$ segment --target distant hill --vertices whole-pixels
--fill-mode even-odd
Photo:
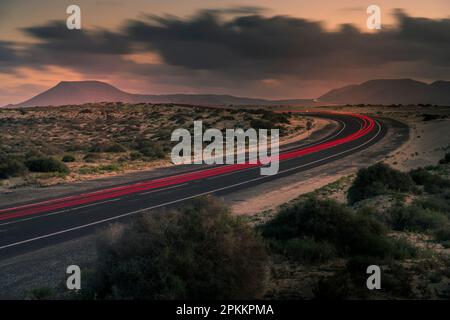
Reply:
[[[322,104],[379,104],[383,105],[400,104],[425,104],[450,105],[450,81],[437,81],[430,84],[410,79],[382,79],[378,80],[371,80],[358,85],[351,85],[332,90],[315,100],[309,99],[274,100],[240,97],[228,95],[202,94],[182,94],[160,95],[132,94],[121,90],[109,84],[98,81],[78,81],[74,82],[64,81],[44,92],[28,100],[16,105],[9,105],[4,107],[25,107],[71,105],[78,105],[87,103],[106,102],[141,103],[174,103],[211,106],[242,105],[303,105],[310,106]]]
[[[368,81],[358,85],[350,85],[339,89],[335,89],[318,98],[319,103],[346,104],[380,104],[384,105],[397,104],[427,104],[450,105],[450,81],[439,81],[429,84],[409,79],[381,79]]]
[[[149,95],[133,94],[122,91],[111,85],[100,81],[82,81],[72,82],[62,81],[54,87],[28,100],[16,105],[9,105],[5,107],[24,107],[47,106],[72,105],[78,105],[88,103],[105,102],[144,103],[178,103],[200,105],[294,105],[309,104],[313,101],[308,99],[286,100],[270,100],[239,97],[228,95],[198,94]]]

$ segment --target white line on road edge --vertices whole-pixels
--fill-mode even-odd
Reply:
[[[265,179],[272,176],[263,176],[235,184],[228,186],[205,192],[192,196],[157,205],[145,208],[127,213],[94,222],[71,228],[52,233],[29,239],[6,245],[0,247],[0,250],[39,240],[58,235],[86,228],[92,226],[119,219],[132,215],[146,211],[169,205],[188,200],[216,192],[224,190],[255,181]],[[350,149],[325,158],[321,159],[299,166],[282,171],[281,170],[278,174],[287,172],[319,162],[350,152],[354,150],[362,147],[374,140],[378,136],[381,131],[381,125],[376,121],[378,128],[377,134],[365,143]]]
[[[68,209],[62,210],[55,212],[44,214],[37,216],[12,221],[0,224],[0,226],[8,225],[31,220],[37,219],[42,217],[46,217],[62,213],[74,211],[78,209],[82,209],[93,206],[112,202],[118,201],[122,199],[122,197],[118,198],[116,198],[99,202],[93,203],[86,205],[77,207],[73,207]]]
[[[10,225],[24,222],[54,215],[64,213],[71,212],[76,210],[81,209],[119,200],[123,198],[116,198],[118,199],[109,200],[101,202],[98,202],[83,206],[75,207],[45,214],[41,214],[36,216],[16,220],[4,223],[0,223],[0,227],[6,225]],[[311,147],[325,142],[334,138],[340,134],[346,127],[345,122],[335,119],[334,121],[341,123],[342,127],[338,132],[323,140],[320,140],[314,143],[307,145],[307,147]],[[251,168],[245,169],[207,178],[205,180],[210,180],[234,174],[239,174],[251,170],[255,170],[255,166]],[[146,192],[133,194],[138,196],[141,195],[145,195],[178,187],[186,185],[187,183],[182,184],[178,185],[161,189],[153,190]],[[362,127],[362,123],[358,123],[360,124],[360,130]],[[359,122],[359,118],[355,120]],[[65,198],[71,198],[70,196]]]

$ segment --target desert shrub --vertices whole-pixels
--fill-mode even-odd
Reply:
[[[399,259],[408,259],[416,257],[419,252],[419,250],[413,245],[403,238],[392,238],[391,242],[393,246],[392,255],[391,253],[390,258]]]
[[[99,167],[95,167],[83,166],[78,171],[79,174],[86,175],[91,174],[95,174],[100,172],[98,168]]]
[[[345,268],[328,277],[324,277],[318,281],[313,291],[315,299],[332,299],[336,300],[349,299],[364,299],[377,298],[377,292],[382,291],[385,298],[386,296],[406,298],[412,298],[414,293],[412,289],[413,275],[400,263],[390,260],[381,260],[377,258],[364,256],[353,256],[347,262]],[[367,290],[366,282],[367,278],[367,267],[371,265],[377,265],[382,267],[382,290]]]
[[[96,153],[87,153],[83,158],[84,161],[88,163],[92,163],[97,161],[101,159],[101,155]]]
[[[114,143],[106,147],[104,152],[113,153],[120,153],[125,152],[127,151],[125,147],[120,144],[116,143]]]
[[[26,152],[24,156],[25,159],[33,158],[37,158],[42,157],[44,156],[41,151],[38,150],[34,148],[32,148]]]
[[[433,176],[432,174],[427,171],[428,170],[421,168],[417,168],[419,169],[412,170],[410,171],[410,175],[414,182],[419,185],[423,185],[429,181],[432,180]]]
[[[286,242],[291,239],[311,237],[318,242],[324,241],[334,245],[339,255],[344,256],[348,254],[357,254],[373,256],[382,256],[395,255],[395,245],[385,235],[386,231],[384,227],[370,216],[366,215],[358,215],[351,209],[332,200],[319,200],[315,198],[309,198],[282,209],[274,219],[263,225],[261,229],[264,238]]]
[[[38,158],[31,158],[25,161],[25,164],[29,171],[34,172],[49,172],[68,173],[69,171],[68,167],[62,162],[54,158],[50,157],[40,157]]]
[[[150,160],[159,159],[160,159],[164,158],[166,154],[164,151],[164,149],[160,143],[150,140],[139,140],[135,142],[135,149]]]
[[[23,174],[25,172],[26,168],[22,161],[16,158],[12,157],[7,157],[3,158],[0,158],[0,179],[5,179]]]
[[[135,151],[131,152],[129,156],[132,161],[138,160],[143,158],[143,157],[142,153],[138,152],[139,151]]]
[[[425,209],[429,209],[434,211],[438,211],[443,213],[446,214],[449,219],[450,219],[450,193],[443,193],[441,194],[437,194],[424,197],[417,199],[414,200],[412,204],[415,206]]]
[[[349,188],[347,197],[350,203],[354,203],[358,201],[391,192],[405,192],[414,190],[414,183],[408,174],[396,170],[383,163],[379,163],[367,168],[361,169],[358,171],[357,176],[350,188]]]
[[[317,241],[312,238],[306,238],[302,239],[298,238],[294,238],[284,241],[272,241],[271,244],[272,249],[276,252],[284,255],[295,261],[310,263],[320,263],[325,262],[337,256],[336,250],[335,246],[325,241]]]
[[[74,152],[88,149],[87,147],[80,143],[75,141],[76,142],[67,141],[66,144],[67,145],[65,149],[66,152]]]
[[[444,158],[439,161],[440,164],[446,164],[450,163],[450,153],[446,153],[444,157]]]
[[[85,290],[85,294],[99,298],[126,299],[231,299],[254,298],[259,296],[263,286],[266,259],[264,247],[260,239],[255,235],[254,231],[241,220],[230,215],[228,209],[215,199],[208,197],[192,201],[179,211],[145,215],[127,225],[116,225],[103,232],[100,238],[98,248],[98,260],[92,277]]]
[[[140,151],[144,156],[150,160],[158,159],[162,159],[165,157],[165,153],[160,147],[155,145],[154,147],[147,147],[140,150]]]
[[[441,116],[440,115],[430,114],[422,114],[423,118],[423,121],[431,121],[441,119]]]
[[[261,119],[271,122],[272,124],[283,123],[289,123],[289,117],[287,114],[283,113],[277,113],[269,111],[265,111]]]
[[[153,137],[159,141],[164,142],[169,142],[171,139],[172,131],[169,129],[160,129]],[[148,140],[143,140],[146,141],[150,141]]]
[[[76,159],[73,155],[69,154],[66,154],[68,155],[64,155],[62,158],[62,161],[67,163],[71,162],[75,162],[76,160]]]
[[[450,241],[450,224],[445,224],[447,225],[442,226],[437,229],[435,234],[436,240],[442,242],[446,242]]]
[[[119,153],[126,152],[126,148],[120,144],[118,143],[100,143],[91,147],[89,151],[92,152],[98,152],[115,153]]]
[[[385,213],[383,218],[386,224],[388,224],[393,230],[404,231],[406,230],[411,231],[424,232],[437,229],[439,227],[448,223],[448,217],[443,213],[429,209],[425,209],[415,205],[411,205],[407,206],[396,206],[390,209]]]
[[[251,127],[256,130],[263,129],[275,129],[274,124],[271,122],[266,120],[260,119],[252,119],[250,122],[250,127]]]
[[[102,165],[98,167],[98,170],[101,171],[111,172],[112,171],[117,171],[121,170],[121,166],[118,164],[108,164],[106,165]]]
[[[437,175],[432,174],[425,169],[420,168],[411,171],[410,174],[415,183],[419,184],[424,186],[424,190],[429,193],[436,194],[444,191],[450,189],[450,180],[445,179]]]

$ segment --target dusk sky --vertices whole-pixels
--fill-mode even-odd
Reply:
[[[103,80],[129,92],[155,94],[174,93],[215,93],[268,98],[314,98],[333,88],[376,78],[413,78],[429,82],[440,79],[450,81],[450,0],[378,0],[370,1],[348,0],[294,0],[248,0],[244,1],[214,0],[127,0],[72,0],[68,1],[56,0],[0,0],[0,105],[20,102],[64,80]],[[371,31],[366,29],[366,7],[372,4],[380,6],[382,13],[382,30]],[[82,12],[82,30],[68,30],[66,26],[66,7],[72,4],[80,5]]]

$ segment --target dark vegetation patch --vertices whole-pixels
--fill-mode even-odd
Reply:
[[[0,111],[0,179],[7,179],[13,177],[25,177],[30,172],[25,164],[28,159],[39,157],[51,157],[62,160],[70,171],[76,173],[89,171],[100,174],[105,171],[95,167],[101,165],[111,165],[122,162],[124,168],[139,169],[146,166],[145,162],[166,159],[175,142],[171,142],[171,133],[178,128],[185,128],[192,130],[193,120],[203,120],[205,129],[211,126],[223,131],[230,127],[239,127],[245,130],[251,127],[272,129],[277,128],[281,130],[280,134],[284,135],[293,132],[297,129],[288,127],[291,118],[300,116],[275,113],[269,110],[236,108],[230,109],[220,109],[190,106],[139,104],[134,105],[118,103],[100,103],[81,106],[43,107],[24,110],[4,109]],[[66,171],[60,164],[57,172]],[[47,175],[39,175],[43,180]],[[85,164],[92,164],[89,168]]]
[[[408,204],[398,200],[395,205],[376,216],[378,220],[392,230],[422,233],[429,235],[447,247],[450,240],[450,181],[446,173],[448,164],[449,154],[446,154],[437,166],[432,166],[412,170],[408,173],[403,173],[384,164],[377,164],[368,168],[360,170],[348,193],[349,204],[361,200],[384,194],[391,194],[401,192],[405,196],[413,194],[414,200]]]
[[[414,256],[413,248],[400,248],[399,243],[387,237],[385,227],[374,219],[371,215],[359,213],[344,205],[331,200],[320,200],[313,197],[309,198],[298,202],[281,210],[274,219],[262,226],[262,235],[271,243],[274,250],[296,260],[308,262],[316,262],[325,261],[336,256],[345,257],[356,255],[364,255],[384,258],[388,257],[403,258]],[[299,249],[307,249],[297,254],[294,245]]]
[[[444,115],[430,114],[422,114],[423,120],[424,121],[431,121],[436,120],[447,119],[448,117],[448,115]]]
[[[70,154],[67,154],[62,157],[62,161],[68,163],[73,162],[77,161],[76,160],[75,156],[74,156]]]
[[[26,172],[26,168],[21,159],[17,157],[12,156],[8,157],[2,157],[4,156],[0,157],[0,179],[5,179],[13,177],[24,174]]]
[[[64,173],[68,173],[69,171],[68,167],[62,162],[54,158],[50,157],[39,157],[35,158],[31,158],[25,161],[25,165],[29,171],[34,172],[41,172],[46,173],[51,172]]]
[[[143,216],[128,225],[114,225],[103,232],[99,239],[97,264],[81,293],[84,298],[111,299],[240,299],[256,298],[261,295],[265,276],[266,253],[261,239],[241,220],[230,215],[227,208],[217,200],[208,197],[194,201],[175,211]]]
[[[369,167],[358,170],[357,176],[349,190],[347,197],[350,204],[369,198],[380,195],[387,194],[394,192],[411,192],[415,190],[415,186],[414,182],[408,174],[394,169],[383,163],[379,163]]]

